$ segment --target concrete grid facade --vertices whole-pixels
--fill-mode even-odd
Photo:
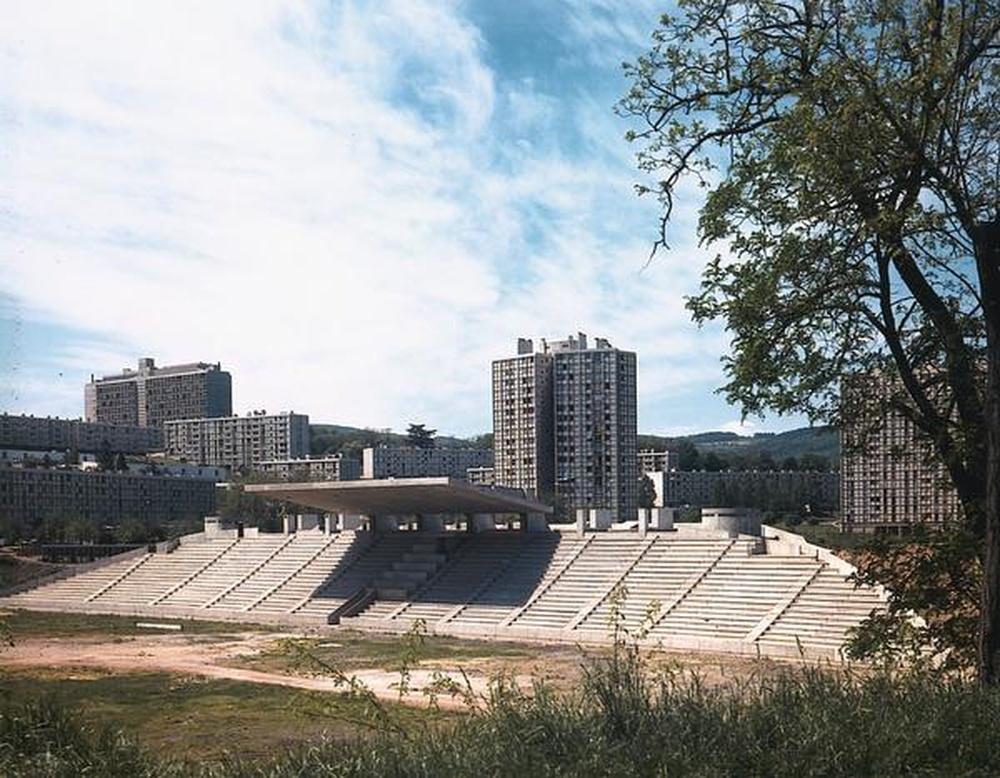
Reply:
[[[76,518],[114,523],[127,519],[150,521],[163,521],[199,519],[216,511],[216,486],[213,478],[140,475],[121,473],[86,472],[76,469],[0,467],[0,517],[11,527],[33,528],[43,521]]]
[[[498,485],[524,489],[540,497],[553,496],[570,514],[578,508],[608,509],[615,518],[634,518],[638,505],[636,354],[613,348],[607,340],[598,338],[590,349],[583,333],[562,341],[543,342],[536,353],[531,340],[519,339],[517,356],[493,362],[493,399],[495,463],[495,480]]]
[[[883,376],[866,376],[863,380],[855,378],[842,382],[842,393],[856,414],[841,430],[841,512],[844,531],[852,532],[896,534],[917,525],[938,528],[961,517],[961,506],[946,470],[928,441],[921,439],[913,423],[899,412],[889,408],[887,401],[891,393],[899,390],[894,381]]]
[[[768,501],[809,504],[813,509],[832,510],[838,506],[840,479],[836,472],[786,471],[673,471],[652,471],[648,473],[656,488],[658,504],[674,507],[685,506],[726,506],[743,505],[760,508]]]
[[[263,461],[299,459],[309,456],[309,416],[290,412],[279,414],[253,413],[243,417],[205,418],[170,421],[163,424],[166,455],[196,464],[213,465],[238,470],[253,470]]]
[[[221,370],[221,365],[201,362],[157,368],[152,358],[139,359],[137,370],[125,369],[119,374],[91,380],[85,387],[85,418],[89,422],[150,427],[160,427],[167,421],[196,418],[224,417],[232,414],[232,382],[230,373]]]
[[[669,472],[678,468],[679,464],[679,453],[670,451],[640,450],[637,456],[639,469],[640,473]]]
[[[285,481],[313,480],[320,481],[341,481],[358,479],[362,473],[359,460],[353,457],[347,457],[339,454],[320,457],[311,457],[276,460],[267,460],[259,462],[254,466],[255,471]]]
[[[439,448],[395,447],[381,446],[362,449],[361,479],[428,477],[446,476],[466,481],[468,469],[493,466],[494,456],[492,450],[443,447]]]
[[[144,454],[163,450],[163,434],[161,429],[152,427],[128,426],[87,422],[73,419],[47,418],[24,415],[13,415],[0,413],[0,449],[15,449],[64,452],[72,450],[81,453],[99,453],[106,448],[117,453]]]

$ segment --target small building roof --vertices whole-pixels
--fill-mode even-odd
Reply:
[[[294,483],[252,484],[245,487],[246,491],[267,498],[282,500],[320,511],[368,515],[448,514],[552,513],[552,507],[510,490],[476,486],[448,477],[423,477],[368,480],[336,481],[321,481]]]

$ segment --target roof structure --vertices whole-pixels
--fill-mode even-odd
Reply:
[[[512,491],[471,485],[463,481],[447,477],[424,477],[371,480],[333,481],[246,485],[246,491],[267,498],[283,500],[324,512],[369,515],[452,514],[552,513],[552,507]]]

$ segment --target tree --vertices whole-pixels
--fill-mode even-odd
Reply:
[[[690,440],[684,439],[680,439],[675,442],[675,448],[678,454],[678,469],[682,471],[695,471],[701,469],[700,455],[698,449]]]
[[[407,444],[416,448],[427,449],[434,448],[435,444],[434,437],[437,430],[430,429],[426,429],[424,424],[418,424],[412,423],[408,425],[407,434]]]
[[[705,268],[701,292],[687,302],[697,322],[722,319],[732,335],[732,354],[725,359],[727,397],[748,413],[797,411],[835,422],[851,409],[838,407],[838,384],[844,374],[880,372],[898,377],[900,389],[890,401],[931,442],[948,471],[964,509],[963,531],[975,539],[982,574],[977,671],[982,683],[1000,682],[1000,134],[1000,4],[995,0],[802,0],[735,3],[681,0],[678,18],[662,17],[649,53],[626,69],[634,84],[618,109],[637,123],[627,136],[638,145],[638,166],[660,180],[640,192],[656,192],[663,209],[655,250],[667,246],[667,230],[682,183],[693,180],[708,190],[697,227],[703,243],[729,246]]]
[[[655,506],[657,496],[655,484],[648,474],[642,473],[639,478],[638,493],[638,506],[641,508],[651,508]]]

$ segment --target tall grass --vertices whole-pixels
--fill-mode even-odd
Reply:
[[[71,775],[334,776],[793,776],[1000,775],[1000,692],[924,673],[908,675],[858,674],[816,668],[792,669],[780,676],[760,675],[721,687],[646,665],[637,649],[625,645],[609,657],[587,659],[581,687],[570,693],[556,693],[542,683],[524,691],[504,677],[495,679],[487,696],[469,699],[475,707],[453,727],[381,724],[371,735],[344,742],[325,742],[294,749],[263,763],[231,757],[222,764],[180,767],[158,760],[118,736],[90,729],[60,710],[40,705],[4,712],[0,732],[0,775]]]
[[[63,776],[67,778],[88,775],[126,778],[159,775],[159,770],[165,763],[141,751],[138,746],[118,732],[106,727],[90,727],[78,716],[48,700],[0,708],[0,776]]]

